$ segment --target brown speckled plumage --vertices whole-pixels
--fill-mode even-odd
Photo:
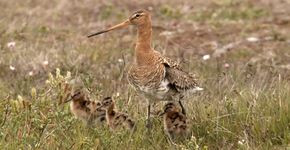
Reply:
[[[117,29],[123,28],[129,25],[133,25],[137,27],[137,31],[138,33],[135,51],[135,61],[129,70],[128,75],[128,81],[138,92],[143,94],[149,100],[148,109],[148,123],[149,125],[150,106],[152,102],[164,100],[165,101],[170,101],[174,100],[178,101],[183,109],[183,107],[180,100],[184,97],[185,94],[191,93],[202,90],[202,88],[199,88],[196,79],[188,73],[184,72],[178,64],[170,59],[162,55],[157,51],[154,50],[151,46],[152,29],[151,24],[151,16],[149,12],[145,10],[139,10],[132,15],[125,21],[106,30],[98,32],[94,34],[87,36],[90,37],[107,32]]]
[[[76,90],[72,96],[72,101],[70,106],[71,110],[75,117],[83,121],[86,125],[90,126],[94,125],[98,123],[101,123],[105,121],[105,111],[97,108],[102,104],[92,101],[90,101],[83,91],[79,90]]]
[[[134,131],[135,129],[135,122],[130,118],[128,114],[120,112],[118,112],[115,108],[115,103],[111,97],[107,97],[103,99],[101,108],[106,111],[106,119],[107,123],[110,128],[110,129],[115,130],[124,127],[130,130]]]
[[[175,140],[182,140],[189,137],[190,135],[190,131],[188,127],[188,123],[187,118],[180,110],[174,103],[170,102],[171,103],[167,103],[164,107],[164,113],[163,117],[164,129],[165,133],[167,134],[171,141],[172,142]]]

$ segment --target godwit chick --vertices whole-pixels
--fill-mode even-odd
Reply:
[[[114,130],[120,127],[126,127],[127,129],[134,130],[135,128],[135,122],[130,118],[129,118],[128,114],[123,113],[115,110],[115,103],[112,99],[111,97],[105,97],[102,102],[102,106],[101,106],[106,112],[106,120],[109,127],[113,130]]]
[[[101,105],[101,103],[92,101],[90,101],[83,91],[79,90],[76,90],[73,95],[72,95],[70,100],[67,101],[67,102],[72,100],[72,101],[70,105],[71,112],[73,113],[75,117],[83,121],[86,125],[90,126],[96,124],[96,123],[100,123],[105,121],[105,111],[99,108]]]
[[[203,90],[203,88],[200,88],[195,78],[188,73],[182,70],[179,64],[162,55],[151,47],[152,30],[151,23],[151,16],[149,12],[145,10],[139,10],[131,15],[127,20],[123,22],[105,30],[87,36],[90,37],[104,33],[112,30],[124,28],[130,25],[136,26],[138,34],[137,39],[135,50],[135,62],[131,67],[128,73],[128,81],[138,92],[144,94],[148,101],[147,114],[147,127],[151,127],[150,118],[150,107],[153,102],[162,101],[170,101],[174,100],[179,101],[179,103],[183,109],[184,113],[186,113],[180,100],[186,95],[199,91]]]
[[[174,103],[170,102],[171,103],[167,103],[164,107],[163,117],[164,129],[165,132],[168,136],[171,142],[172,142],[175,140],[182,140],[186,138],[190,135],[190,131],[188,128],[186,115],[180,112],[180,111]]]
[[[87,104],[87,108],[91,109],[90,110],[90,116],[91,114],[90,121],[91,121],[95,123],[102,123],[106,121],[106,111],[101,108],[101,104],[100,102],[90,101]]]

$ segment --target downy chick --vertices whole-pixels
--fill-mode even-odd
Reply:
[[[83,121],[86,125],[90,126],[100,122],[104,122],[105,120],[105,111],[98,108],[101,106],[101,103],[92,101],[90,101],[83,91],[79,90],[76,90],[69,101],[72,100],[72,101],[70,105],[71,112],[73,113],[75,117]]]
[[[188,127],[187,117],[182,113],[174,103],[170,102],[171,103],[167,103],[164,107],[164,112],[162,113],[163,117],[164,129],[165,132],[168,136],[171,142],[173,142],[173,140],[181,140],[186,138],[190,135],[190,131]]]
[[[131,130],[135,130],[135,122],[130,118],[129,118],[128,114],[116,111],[115,108],[115,103],[111,97],[107,97],[103,99],[102,103],[102,107],[106,112],[106,120],[109,127],[113,130],[114,130],[120,127],[124,127]]]
[[[105,122],[106,120],[106,111],[101,108],[101,104],[100,102],[90,101],[89,101],[86,106],[88,109],[89,107],[90,113],[89,123],[90,122],[92,122],[92,124],[101,123]]]

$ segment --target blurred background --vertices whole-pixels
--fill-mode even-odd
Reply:
[[[88,39],[87,35],[94,32],[99,31],[126,19],[135,11],[139,9],[146,9],[151,12],[153,21],[153,47],[165,55],[181,63],[186,70],[195,74],[200,80],[201,84],[206,90],[191,101],[187,106],[191,110],[193,126],[193,130],[196,136],[196,145],[207,146],[214,148],[236,148],[242,145],[247,148],[289,144],[290,137],[289,126],[289,107],[290,53],[290,0],[203,0],[185,1],[171,0],[149,1],[127,0],[123,1],[101,0],[52,0],[48,1],[30,0],[0,0],[0,97],[3,103],[0,109],[5,114],[10,111],[9,106],[4,99],[19,100],[19,96],[31,102],[31,89],[36,89],[40,95],[48,91],[49,87],[46,83],[50,74],[54,75],[57,67],[63,75],[70,71],[72,78],[80,78],[93,97],[108,96],[114,94],[127,101],[128,97],[134,101],[128,108],[130,113],[134,106],[139,106],[136,116],[140,113],[145,113],[145,109],[142,105],[143,101],[136,101],[141,98],[132,91],[126,79],[126,72],[134,56],[134,44],[136,37],[136,29],[133,27],[108,33],[103,35]],[[224,126],[220,127],[215,122],[218,116],[233,114],[246,111],[247,115],[237,115],[232,118],[225,118]],[[1,133],[2,143],[6,134],[18,134],[17,130],[13,132],[17,125],[10,129],[3,122],[5,129]],[[54,97],[48,95],[44,97],[53,101]],[[11,117],[9,123],[13,123],[15,118]],[[6,121],[7,116],[5,115],[1,118]],[[68,133],[75,136],[80,134]],[[39,104],[38,110],[42,109]],[[61,148],[70,147],[66,145]]]
[[[58,67],[64,70],[68,70],[74,73],[79,72],[91,75],[98,82],[110,81],[119,76],[124,64],[133,61],[132,57],[136,35],[136,29],[132,28],[118,31],[90,39],[85,38],[88,34],[105,28],[124,20],[135,11],[141,8],[150,10],[152,14],[154,33],[153,46],[159,51],[174,59],[193,66],[195,65],[189,62],[199,61],[210,63],[202,60],[204,55],[223,57],[220,63],[227,63],[232,67],[251,62],[255,63],[267,61],[272,65],[289,70],[289,24],[290,18],[289,1],[281,0],[276,1],[266,0],[245,1],[233,0],[209,1],[198,0],[194,1],[160,1],[156,2],[146,1],[101,1],[97,0],[73,1],[64,0],[56,1],[36,1],[32,0],[20,1],[7,1],[1,0],[1,27],[1,53],[0,61],[1,91],[16,93],[25,93],[24,82],[30,82],[35,86],[41,86],[41,79],[46,77],[47,73]]]

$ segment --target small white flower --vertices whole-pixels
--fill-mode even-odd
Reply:
[[[31,70],[28,74],[29,76],[33,76],[34,74],[33,70],[32,72]]]
[[[119,97],[120,95],[120,93],[118,91],[116,94],[116,97]]]
[[[207,54],[202,57],[203,60],[206,60],[210,59],[210,55]]]
[[[244,145],[245,141],[243,138],[241,141],[239,139],[238,144],[240,145]]]
[[[226,63],[224,65],[225,68],[229,68],[230,66],[230,64]]]
[[[44,60],[42,64],[46,66],[50,63],[46,60],[45,61]]]
[[[15,67],[10,65],[9,69],[10,67],[10,70],[14,71],[16,68]]]
[[[119,64],[120,63],[124,62],[124,60],[120,58],[121,59],[118,59]]]
[[[248,37],[246,40],[249,42],[258,42],[259,40],[259,38],[255,37]]]
[[[15,47],[16,43],[17,42],[8,42],[7,45],[8,48],[12,48]]]

